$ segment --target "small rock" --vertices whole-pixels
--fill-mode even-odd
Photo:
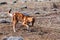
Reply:
[[[0,35],[3,35],[3,33],[0,33]]]
[[[27,9],[27,6],[25,6],[20,9]]]
[[[7,38],[2,39],[5,40],[7,40]]]
[[[3,39],[4,40],[23,40],[23,38],[21,37],[15,37],[11,36]]]
[[[1,2],[0,5],[8,4],[7,3],[7,2]]]
[[[30,15],[26,13],[22,13],[24,14],[23,15],[28,16]]]
[[[38,12],[34,13],[37,14],[41,14]]]
[[[5,20],[2,20],[0,23],[11,23]]]
[[[45,32],[41,31],[39,34],[39,35],[43,35],[48,33],[49,32]]]
[[[55,8],[51,9],[54,11],[57,11],[57,9]]]
[[[53,8],[58,8],[56,4],[54,2],[53,4]]]
[[[18,2],[16,1],[12,2],[14,3]]]

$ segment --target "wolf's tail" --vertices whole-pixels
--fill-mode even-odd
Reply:
[[[10,8],[9,13],[11,13],[12,9],[11,10]]]

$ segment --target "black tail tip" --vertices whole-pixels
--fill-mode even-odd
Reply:
[[[12,9],[11,10],[10,8],[9,13],[11,13]]]

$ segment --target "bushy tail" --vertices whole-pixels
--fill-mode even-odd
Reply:
[[[32,26],[33,26],[35,22],[35,18],[33,18],[32,21]]]
[[[8,14],[12,17],[13,16],[11,12],[12,10],[11,8],[8,12]]]

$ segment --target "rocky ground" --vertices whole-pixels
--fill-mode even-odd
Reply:
[[[18,2],[16,3],[10,4],[10,3],[2,5],[0,3],[0,40],[3,40],[4,38],[12,36],[16,37],[19,36],[17,37],[22,37],[23,39],[24,40],[60,40],[60,2],[32,2],[22,3]],[[12,12],[11,13],[18,11],[18,12],[25,13],[25,15],[30,15],[34,17],[35,19],[35,23],[33,27],[30,27],[30,31],[29,33],[26,29],[26,27],[23,27],[19,22],[16,27],[17,32],[14,33],[12,28],[11,17],[7,14],[9,9],[12,8]]]

